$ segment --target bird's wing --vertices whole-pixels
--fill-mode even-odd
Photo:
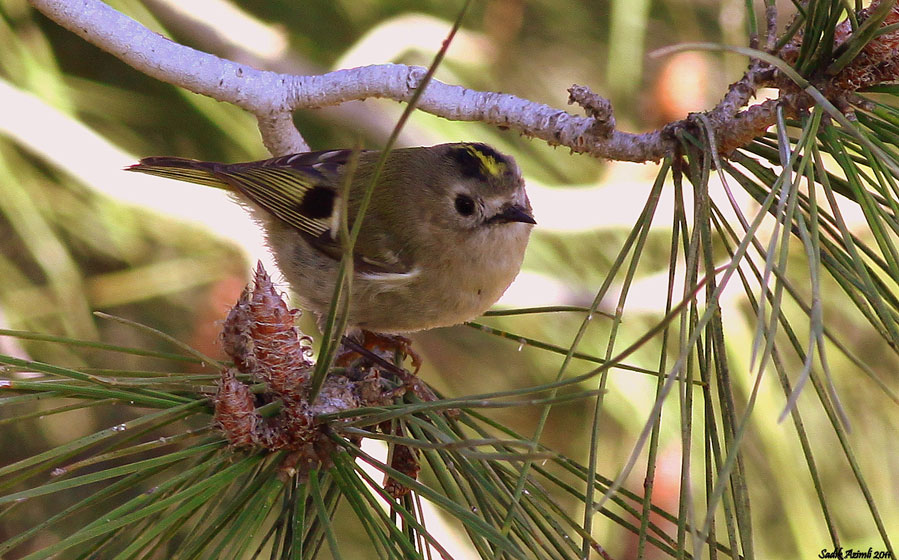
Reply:
[[[353,150],[334,150],[294,154],[257,162],[225,164],[172,157],[147,157],[127,169],[154,175],[237,191],[254,204],[303,234],[313,247],[335,260],[342,258],[342,250],[337,239],[339,220],[338,188],[342,179],[341,171],[352,155]],[[376,251],[365,254],[359,250],[361,244],[357,244],[354,254],[358,272],[374,274],[406,274],[409,268],[391,255],[383,255]]]

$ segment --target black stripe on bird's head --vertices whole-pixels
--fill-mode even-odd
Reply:
[[[492,178],[499,178],[510,171],[509,158],[485,144],[479,143],[460,143],[452,146],[447,154],[454,162],[463,176],[469,178],[475,178],[486,181]]]

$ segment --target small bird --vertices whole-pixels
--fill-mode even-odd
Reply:
[[[513,159],[482,143],[453,143],[391,150],[375,186],[354,247],[354,268],[348,326],[377,333],[398,334],[462,323],[481,314],[501,297],[519,271],[531,230],[535,222],[519,168]],[[347,207],[349,228],[358,217],[359,206],[381,153],[377,151],[359,151],[345,206],[340,199],[353,149],[301,153],[254,162],[229,164],[170,157],[148,157],[126,169],[230,190],[249,209],[266,233],[267,241],[283,274],[303,306],[320,317],[327,312],[334,291],[338,267],[343,254],[338,233],[341,209]]]

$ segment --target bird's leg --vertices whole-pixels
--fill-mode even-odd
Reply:
[[[409,390],[424,402],[431,402],[440,400],[431,388],[416,375],[422,362],[421,357],[410,349],[411,341],[407,338],[395,335],[386,335],[362,331],[364,341],[360,342],[354,337],[344,336],[342,344],[344,349],[338,358],[338,365],[347,366],[361,358],[381,367],[398,377],[402,383],[401,388]],[[386,347],[395,351],[399,350],[403,355],[411,357],[415,370],[412,374],[381,356]],[[461,414],[458,409],[445,409],[443,413],[452,418],[457,418]],[[369,348],[370,343],[372,348],[379,349],[380,353]],[[386,340],[387,344],[381,344]]]
[[[403,358],[410,357],[414,369],[411,375],[417,375],[422,363],[422,357],[411,348],[412,341],[404,336],[378,333],[361,330],[362,340],[358,342],[361,347],[388,361],[392,361],[396,352],[400,352]],[[349,344],[343,344],[343,349],[336,359],[337,366],[346,366],[357,358],[362,357],[362,353],[354,349]]]
[[[399,335],[392,335],[379,333],[363,330],[363,346],[368,349],[374,351],[381,350],[387,352],[391,351],[396,352],[400,352],[404,358],[409,357],[414,368],[413,375],[417,375],[422,363],[422,357],[412,349],[412,342],[409,338]]]

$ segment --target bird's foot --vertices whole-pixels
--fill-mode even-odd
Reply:
[[[412,342],[409,338],[399,335],[384,334],[361,330],[361,341],[351,340],[367,351],[386,361],[393,363],[398,354],[403,361],[406,357],[410,358],[413,367],[412,376],[417,374],[423,362],[421,356],[412,349]],[[365,353],[360,351],[351,343],[345,341],[341,352],[336,359],[336,363],[339,367],[348,365],[360,357],[365,357]]]
[[[345,367],[360,359],[364,359],[382,367],[396,376],[402,383],[404,388],[410,391],[423,401],[430,402],[440,399],[427,384],[416,376],[422,364],[422,358],[411,347],[412,341],[404,336],[378,333],[362,330],[361,335],[361,342],[354,337],[345,336],[342,345],[342,350],[336,360],[336,365]],[[397,355],[403,360],[408,356],[414,369],[411,373],[393,362]],[[453,417],[458,416],[458,410],[446,411]]]

